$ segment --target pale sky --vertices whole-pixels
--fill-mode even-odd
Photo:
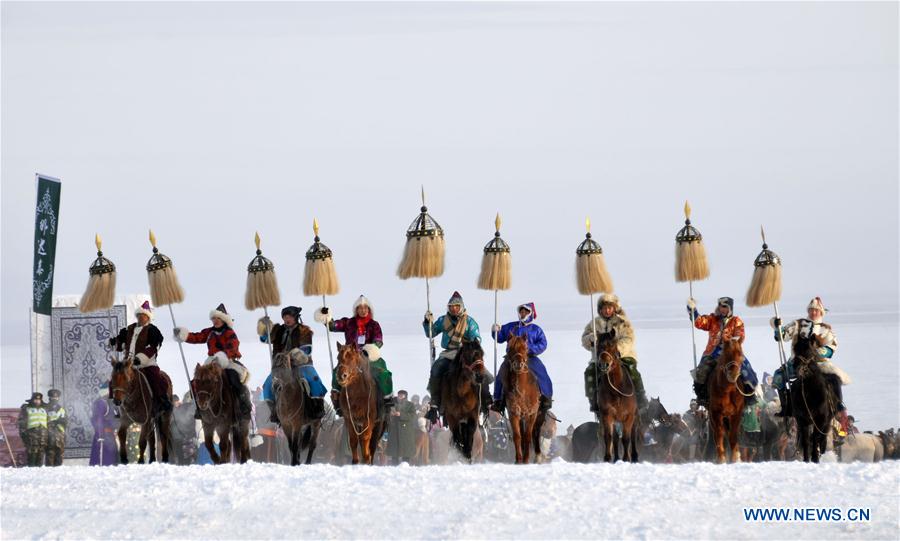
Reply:
[[[644,312],[645,317],[680,318],[687,287],[673,280],[674,239],[685,198],[690,200],[710,256],[711,279],[695,286],[702,307],[721,295],[737,297],[739,312],[768,317],[767,309],[750,310],[742,304],[765,224],[771,247],[784,258],[784,309],[798,316],[810,297],[820,295],[836,312],[867,305],[898,311],[898,7],[896,3],[653,3],[503,4],[17,3],[2,3],[2,344],[26,343],[31,281],[35,171],[63,180],[55,293],[82,293],[94,255],[94,232],[105,237],[104,253],[118,265],[118,294],[146,292],[147,229],[155,229],[161,250],[174,260],[188,298],[175,312],[185,327],[205,327],[209,310],[223,301],[248,335],[258,315],[242,310],[246,266],[253,255],[253,233],[261,232],[264,253],[276,263],[284,301],[304,306],[307,317],[320,302],[300,296],[304,252],[312,241],[311,221],[318,217],[324,242],[333,249],[343,291],[331,303],[343,314],[358,294],[367,294],[395,333],[416,333],[424,307],[424,283],[395,278],[407,227],[419,210],[419,186],[424,184],[433,216],[446,228],[447,274],[433,282],[432,304],[437,312],[456,288],[485,327],[491,318],[492,294],[475,289],[482,246],[492,237],[494,213],[503,215],[503,235],[513,249],[514,289],[503,295],[503,312],[512,319],[515,304],[530,300],[547,309],[544,326],[562,326],[588,311],[573,283],[574,249],[584,236],[583,219],[590,215],[620,296],[628,306],[672,306],[673,313]]]

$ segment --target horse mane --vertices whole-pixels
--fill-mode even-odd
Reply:
[[[508,350],[507,355],[519,356],[524,359],[527,359],[528,353],[527,341],[523,337],[517,336],[511,336],[509,340]]]
[[[211,363],[204,365],[198,363],[195,368],[194,377],[195,379],[201,376],[215,376],[222,377],[223,368],[217,363]]]

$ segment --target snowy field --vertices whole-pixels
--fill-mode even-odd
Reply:
[[[676,538],[685,539],[899,539],[900,465],[896,462],[862,465],[782,463],[731,465],[582,465],[559,462],[547,465],[519,467],[507,465],[429,467],[290,467],[265,464],[179,467],[158,465],[106,468],[2,469],[2,539],[164,539],[351,538],[404,539],[491,538],[514,539]],[[747,507],[839,508],[845,517],[851,508],[869,508],[869,522],[754,522],[743,519]]]

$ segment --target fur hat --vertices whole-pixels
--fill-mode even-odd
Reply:
[[[142,314],[146,315],[151,321],[153,318],[153,314],[150,303],[149,301],[144,301],[144,303],[136,309],[134,313],[135,317]]]
[[[366,305],[369,309],[369,313],[370,317],[374,318],[374,311],[372,305],[367,297],[360,295],[353,304],[352,309],[352,316],[357,316],[357,308],[362,305]]]
[[[807,306],[807,310],[813,309],[817,309],[821,311],[823,315],[828,311],[825,307],[820,297],[814,297]]]
[[[529,313],[525,318],[520,320],[526,325],[532,323],[537,318],[537,314],[535,304],[532,302],[522,304],[517,307],[517,312],[523,309],[527,310]]]
[[[226,309],[223,303],[220,303],[216,309],[210,311],[209,317],[211,320],[215,318],[219,318],[224,322],[227,327],[233,327],[233,321],[232,317],[228,314]]]
[[[463,310],[465,307],[462,296],[458,291],[454,291],[454,292],[448,301],[447,306],[459,305]]]
[[[612,293],[601,293],[598,299],[597,306],[598,313],[604,304],[612,305],[615,309],[615,313],[620,314],[622,313],[622,310],[618,296]]]
[[[729,310],[728,317],[733,316],[734,312],[733,308],[734,306],[734,302],[733,298],[729,297],[720,297],[717,302],[717,306],[726,306]]]
[[[33,401],[37,399],[39,399],[43,401],[43,394],[39,392],[33,392],[30,400]]]
[[[297,306],[285,306],[281,311],[281,316],[289,315],[293,316],[296,321],[298,322],[302,321],[300,315],[302,311],[302,308]]]
[[[380,359],[381,355],[380,350],[377,345],[373,344],[367,344],[362,347],[362,351],[369,361],[376,361]]]

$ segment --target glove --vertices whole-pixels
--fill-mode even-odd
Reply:
[[[433,316],[433,315],[430,311],[426,311],[425,315],[424,316],[424,320],[429,323],[433,322],[434,317]]]
[[[326,307],[322,307],[321,310],[320,310],[323,315],[328,315],[329,313],[329,309],[326,305]]]
[[[173,339],[178,343],[184,342],[183,336],[186,336],[188,334],[187,331],[180,327],[175,327],[173,330]]]
[[[108,342],[110,346],[116,346],[117,338],[118,337],[111,337]]]
[[[493,324],[492,327],[492,331],[494,334],[498,334],[500,332],[501,326],[498,324]]]
[[[687,300],[687,305],[689,313],[695,310],[696,308],[696,302],[692,297]]]
[[[257,328],[257,332],[258,336],[262,337],[268,334],[273,325],[271,320],[268,316],[264,316],[258,320]]]

